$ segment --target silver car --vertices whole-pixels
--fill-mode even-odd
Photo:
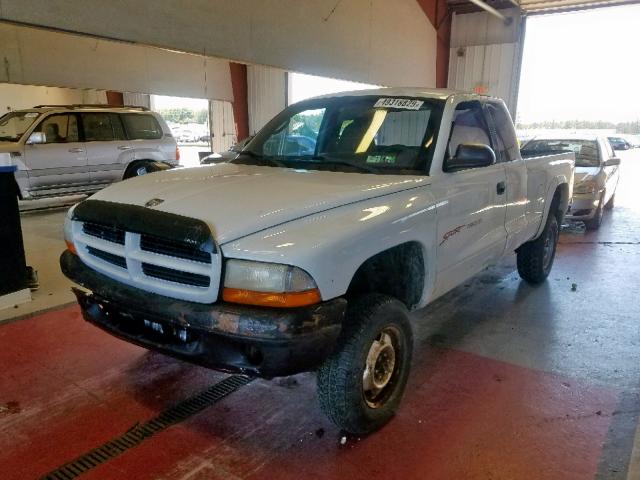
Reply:
[[[113,182],[154,171],[170,168],[178,164],[179,156],[177,144],[168,127],[160,115],[140,107],[114,107],[79,105],[62,106],[38,106],[28,110],[13,111],[0,117],[0,165],[17,167],[16,180],[21,199],[30,199],[84,193],[92,193]]]
[[[593,135],[563,135],[543,138],[537,137],[526,143],[522,148],[523,154],[555,153],[565,151],[571,151],[575,153],[576,163],[573,194],[566,217],[568,220],[583,221],[589,231],[598,229],[602,221],[604,210],[613,208],[619,176],[620,159],[616,157],[610,143],[606,137]]]

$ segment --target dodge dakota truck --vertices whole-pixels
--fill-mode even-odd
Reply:
[[[408,311],[422,307],[514,251],[520,276],[532,285],[544,282],[552,267],[562,218],[573,190],[574,153],[521,157],[511,118],[503,102],[496,98],[443,90],[381,89],[324,96],[292,104],[270,121],[230,163],[156,172],[115,184],[69,210],[64,229],[67,250],[60,256],[63,273],[79,286],[75,291],[85,319],[123,340],[210,368],[268,378],[316,370],[320,407],[340,428],[355,434],[370,433],[389,421],[400,404],[409,372],[413,343]]]

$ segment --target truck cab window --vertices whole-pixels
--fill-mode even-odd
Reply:
[[[454,114],[454,118],[447,151],[450,157],[455,157],[459,145],[464,144],[482,144],[492,147],[489,132],[484,116],[480,102],[463,102],[458,105]]]
[[[508,162],[518,159],[518,145],[516,135],[510,115],[503,105],[491,103],[487,105],[487,111],[492,122],[495,128],[496,146],[495,150],[498,162]]]

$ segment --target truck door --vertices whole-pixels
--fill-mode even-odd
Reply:
[[[442,294],[498,260],[503,253],[506,239],[505,220],[506,178],[504,165],[497,162],[489,166],[453,172],[443,172],[441,177],[442,181],[433,183],[437,197],[442,199],[439,203],[437,216],[438,220],[437,280],[436,295]],[[482,104],[477,101],[461,102],[456,109],[447,148],[445,155],[452,157],[456,155],[458,146],[464,144],[484,144],[493,148],[488,124]]]
[[[85,145],[79,138],[77,116],[71,113],[49,115],[43,119],[33,131],[45,133],[47,143],[25,145],[25,162],[28,168],[28,175],[31,192],[35,195],[50,193],[49,190],[64,188],[70,186],[88,183],[89,175],[87,168],[87,157]]]
[[[526,211],[527,207],[527,172],[525,163],[520,154],[515,131],[511,117],[504,104],[504,102],[487,102],[485,107],[497,161],[504,166],[506,175],[505,210],[505,227],[507,236],[506,251],[512,251],[527,240],[531,233],[527,231]]]

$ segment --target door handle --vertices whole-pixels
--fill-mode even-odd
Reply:
[[[117,147],[120,150],[129,150],[133,148],[134,147],[122,145]]]
[[[80,153],[84,152],[84,149],[82,148],[72,148],[68,150],[71,153]]]
[[[503,181],[502,181],[498,183],[496,187],[497,194],[500,195],[504,194],[506,190],[506,183]]]

